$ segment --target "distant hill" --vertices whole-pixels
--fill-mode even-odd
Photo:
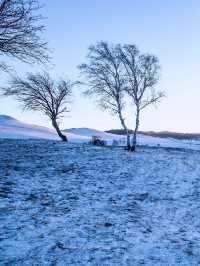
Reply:
[[[0,138],[15,139],[45,139],[60,140],[56,133],[54,129],[52,129],[42,126],[35,125],[27,123],[25,123],[19,120],[7,115],[0,115]],[[88,128],[70,128],[72,129],[63,130],[64,134],[66,134],[68,138],[69,142],[76,143],[88,143],[91,139],[91,135],[96,135],[101,137],[104,139],[109,141],[111,144],[113,140],[123,138],[118,135],[114,135],[97,130]]]
[[[22,122],[10,116],[4,115],[0,115],[0,138],[15,139],[43,139],[60,140],[55,131],[55,130],[45,127]],[[87,142],[91,139],[90,138],[86,136],[81,136],[70,133],[67,133],[67,136],[70,142]]]
[[[171,138],[183,140],[183,139],[188,140],[199,140],[200,138],[200,133],[180,133],[176,132],[162,131],[158,132],[152,131],[139,131],[139,135],[140,134],[148,136],[163,138]],[[120,135],[125,135],[125,133],[123,129],[113,129],[105,131],[105,132]],[[133,132],[133,130],[129,130],[130,134],[134,133]]]
[[[113,139],[121,139],[120,134],[115,134],[109,133],[102,131],[90,128],[83,127],[81,128],[72,128],[63,130],[63,132],[70,133],[76,135],[85,136],[89,137],[96,136],[100,137],[106,140]]]
[[[43,139],[60,140],[55,131],[55,130],[45,127],[22,122],[12,117],[5,115],[0,115],[0,139]],[[186,134],[166,132],[141,132],[138,135],[138,144],[141,145],[159,147],[174,147],[185,148],[200,149],[200,134]],[[64,134],[66,134],[70,143],[89,143],[91,140],[91,136],[95,135],[100,137],[107,142],[108,145],[117,145],[121,146],[126,145],[126,138],[124,134],[123,130],[113,130],[106,132],[90,128],[82,127],[84,128],[74,128],[63,130]]]
[[[22,122],[10,116],[4,115],[0,115],[0,138],[5,138],[24,139],[30,138],[37,139],[35,138],[48,139],[58,139],[57,135],[55,131],[46,127],[34,125]]]

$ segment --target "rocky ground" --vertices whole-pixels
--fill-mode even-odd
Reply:
[[[0,145],[0,265],[18,266],[25,265],[58,265],[111,266],[115,265],[124,266],[136,266],[140,265],[157,266],[171,266],[175,265],[188,266],[200,266],[200,151],[157,148],[140,148],[137,153],[129,153],[119,148],[104,148],[78,144],[65,144],[57,141],[1,140]]]

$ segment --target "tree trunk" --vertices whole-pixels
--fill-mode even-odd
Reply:
[[[139,107],[137,107],[136,112],[136,118],[135,127],[133,135],[132,142],[131,151],[135,152],[136,151],[137,141],[137,134],[139,126],[139,116],[140,112]]]
[[[120,109],[119,111],[119,116],[121,124],[123,128],[126,133],[127,139],[127,143],[126,144],[127,146],[127,150],[130,150],[131,148],[130,139],[130,135],[128,129],[125,124],[124,119],[122,116],[121,111]]]
[[[130,141],[130,136],[128,131],[128,129],[126,134],[127,136],[127,150],[130,150],[131,146]]]
[[[63,134],[62,133],[60,130],[58,125],[56,119],[53,119],[52,122],[52,124],[56,131],[58,135],[62,140],[63,141],[68,142],[67,136]]]

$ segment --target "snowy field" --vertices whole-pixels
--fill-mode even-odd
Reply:
[[[157,266],[200,266],[200,151],[159,148],[140,148],[137,153],[129,153],[120,148],[103,148],[80,144],[68,144],[51,140],[0,140],[0,265],[19,266],[52,265],[103,266],[136,266],[140,265]]]
[[[58,136],[54,130],[43,126],[34,125],[22,122],[12,117],[5,115],[0,115],[0,139],[39,139],[60,140]],[[104,140],[105,140],[106,144],[110,146],[117,143],[118,146],[126,146],[126,137],[121,135],[117,135],[94,129],[83,127],[85,128],[72,128],[63,130],[63,132],[67,137],[70,143],[90,143],[92,136],[97,136]],[[147,135],[138,134],[138,144],[147,146],[152,147],[169,147],[191,149],[196,150],[200,150],[200,140],[180,140],[169,138],[163,138],[147,136]]]

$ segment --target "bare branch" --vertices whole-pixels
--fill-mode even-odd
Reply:
[[[46,42],[41,39],[41,34],[44,30],[44,26],[40,23],[42,19],[42,16],[37,14],[41,7],[38,2],[38,0],[0,0],[0,55],[5,56],[13,57],[25,62],[30,63],[40,62],[41,63],[47,62],[49,59],[48,51]]]

